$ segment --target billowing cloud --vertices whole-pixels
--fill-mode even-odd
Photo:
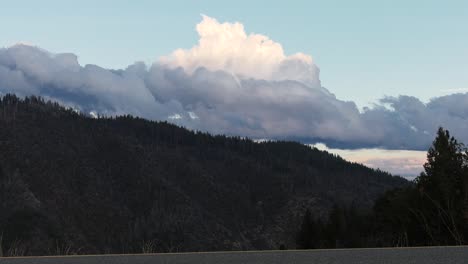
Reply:
[[[256,138],[297,140],[306,143],[322,142],[334,148],[358,148],[371,147],[427,150],[438,126],[442,125],[463,141],[468,143],[468,135],[463,131],[468,131],[468,94],[458,94],[435,98],[428,105],[413,97],[404,96],[384,98],[374,106],[360,111],[354,102],[340,100],[320,85],[319,71],[310,56],[302,54],[285,55],[281,45],[262,35],[246,33],[241,23],[219,23],[214,19],[204,16],[202,22],[196,27],[201,39],[197,45],[187,50],[178,50],[148,66],[142,63],[136,63],[120,70],[108,70],[95,65],[80,65],[75,54],[56,54],[28,45],[18,45],[0,50],[0,93],[16,93],[22,96],[38,95],[55,100],[94,116],[103,115],[131,114],[155,120],[166,120],[197,130]]]
[[[141,77],[129,70],[117,73],[94,65],[79,66],[76,54],[53,54],[36,47],[21,44],[0,50],[0,91],[4,93],[13,92],[23,96],[28,95],[38,95],[55,100],[87,112],[96,111],[102,114],[123,114],[128,113],[155,118],[164,118],[170,111],[181,111],[177,104],[169,102],[163,105],[155,100]]]
[[[242,24],[238,22],[234,23],[219,23],[216,19],[203,15],[203,19],[196,27],[199,37],[199,44],[188,50],[178,49],[170,55],[160,59],[160,63],[173,67],[183,67],[188,73],[192,73],[199,68],[203,67],[209,70],[214,71],[222,70],[236,75],[242,78],[249,78],[267,80],[293,80],[305,82],[314,87],[320,87],[319,70],[317,66],[313,63],[311,56],[302,53],[298,53],[290,56],[286,56],[281,45],[265,36],[260,34],[247,34]]]

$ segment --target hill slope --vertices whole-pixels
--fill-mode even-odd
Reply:
[[[323,215],[335,203],[353,203],[363,207],[370,206],[375,199],[386,190],[406,184],[404,179],[348,162],[336,156],[292,142],[275,142],[255,143],[250,140],[197,133],[169,124],[128,117],[94,119],[37,98],[19,99],[8,94],[0,102],[0,165],[2,169],[0,176],[0,228],[4,251],[14,248],[24,254],[105,253],[123,253],[147,251],[182,251],[252,249],[271,249],[283,244],[290,248],[295,247],[294,239],[304,208],[312,208],[315,215]]]

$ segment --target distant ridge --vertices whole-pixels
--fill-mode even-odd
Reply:
[[[237,137],[216,136],[187,130],[165,122],[155,122],[129,116],[96,119],[37,97],[19,98],[13,95],[4,95],[0,101],[0,226],[1,242],[4,252],[14,249],[20,255],[35,255],[158,252],[265,249],[295,248],[295,235],[306,207],[312,209],[315,215],[325,215],[334,203],[354,204],[361,208],[369,208],[377,197],[387,190],[408,184],[406,180],[362,165],[348,162],[337,156],[294,142],[255,142]]]

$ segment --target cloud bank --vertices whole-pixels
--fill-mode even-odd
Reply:
[[[408,179],[408,180],[412,180],[424,170],[423,165],[426,161],[427,151],[401,150],[368,149],[342,150],[344,149],[331,149],[321,143],[310,145],[321,150],[336,154],[349,161],[363,164],[369,167],[386,171],[399,175]]]
[[[130,114],[156,120],[167,120],[191,129],[263,139],[281,139],[298,140],[305,143],[322,142],[333,148],[378,148],[426,150],[432,141],[437,127],[442,125],[464,142],[468,142],[468,104],[468,93],[434,98],[427,105],[414,97],[403,96],[383,98],[372,107],[360,111],[354,102],[340,100],[321,85],[318,68],[310,56],[303,54],[285,55],[280,44],[263,35],[246,33],[242,23],[221,23],[205,15],[196,28],[200,38],[198,44],[187,50],[179,49],[149,65],[136,63],[121,70],[108,70],[95,65],[80,65],[75,54],[55,54],[29,45],[17,45],[0,50],[0,93],[15,93],[21,96],[36,95],[55,100],[87,113],[111,115]]]

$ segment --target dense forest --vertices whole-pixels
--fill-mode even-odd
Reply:
[[[427,154],[427,161],[424,166],[424,170],[412,185],[388,191],[377,200],[371,211],[363,211],[353,206],[335,205],[325,218],[314,215],[309,209],[304,216],[302,225],[297,237],[297,242],[300,248],[368,247],[397,246],[424,246],[463,245],[468,243],[468,153],[466,148],[454,138],[450,134],[447,130],[440,128],[432,145]]]
[[[295,248],[302,245],[295,238],[307,209],[313,219],[323,219],[338,206],[352,207],[360,211],[371,211],[375,200],[386,191],[412,185],[407,181],[384,172],[346,161],[337,156],[294,142],[255,142],[237,137],[215,136],[200,132],[192,131],[163,122],[155,122],[129,116],[93,118],[37,97],[18,98],[13,95],[4,95],[0,102],[0,254],[6,256],[29,255],[157,252]]]

